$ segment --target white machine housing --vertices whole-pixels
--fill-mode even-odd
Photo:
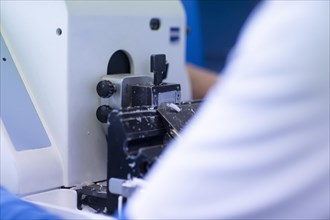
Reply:
[[[190,87],[185,68],[185,13],[180,1],[61,1],[16,1],[1,1],[1,34],[34,107],[50,141],[51,145],[41,148],[16,151],[2,117],[1,121],[1,185],[13,192],[20,195],[26,195],[58,188],[62,186],[70,187],[90,181],[100,181],[106,179],[107,158],[107,145],[105,135],[100,122],[96,119],[95,112],[99,104],[99,99],[95,89],[100,78],[107,73],[107,68],[109,60],[116,51],[121,50],[128,56],[131,68],[131,74],[153,76],[150,72],[150,54],[165,54],[170,65],[166,82],[180,83],[182,100],[190,100]],[[159,30],[151,30],[149,23],[152,18],[157,18],[161,21]],[[6,65],[3,59],[1,65]],[[174,28],[175,32],[170,31]]]

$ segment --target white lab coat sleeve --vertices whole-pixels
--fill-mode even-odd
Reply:
[[[175,140],[166,150],[146,178],[148,185],[142,190],[137,191],[129,201],[126,210],[127,217],[133,219],[322,219],[329,218],[329,1],[270,1],[262,4],[253,15],[244,29],[219,82],[212,90],[197,114],[182,133],[182,137]]]

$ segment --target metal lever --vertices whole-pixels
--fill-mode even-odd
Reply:
[[[150,71],[154,73],[154,85],[160,85],[165,78],[167,77],[167,73],[169,65],[166,61],[166,57],[165,54],[158,54],[154,55],[151,55],[150,64]]]

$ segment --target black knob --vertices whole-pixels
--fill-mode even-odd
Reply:
[[[111,107],[107,105],[103,105],[99,107],[98,108],[96,112],[96,116],[99,121],[103,123],[106,123],[107,122],[109,113],[112,111]]]
[[[97,84],[97,88],[96,89],[99,96],[103,98],[108,98],[112,96],[116,91],[116,89],[114,85],[111,81],[106,80],[102,80]]]

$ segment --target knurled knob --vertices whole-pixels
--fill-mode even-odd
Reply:
[[[99,96],[103,98],[108,98],[112,96],[116,91],[116,87],[115,86],[111,81],[107,80],[101,80],[97,85],[96,89]]]
[[[96,112],[96,116],[99,121],[103,123],[106,123],[107,122],[109,113],[112,111],[111,107],[107,105],[101,105],[103,106],[99,106]]]

